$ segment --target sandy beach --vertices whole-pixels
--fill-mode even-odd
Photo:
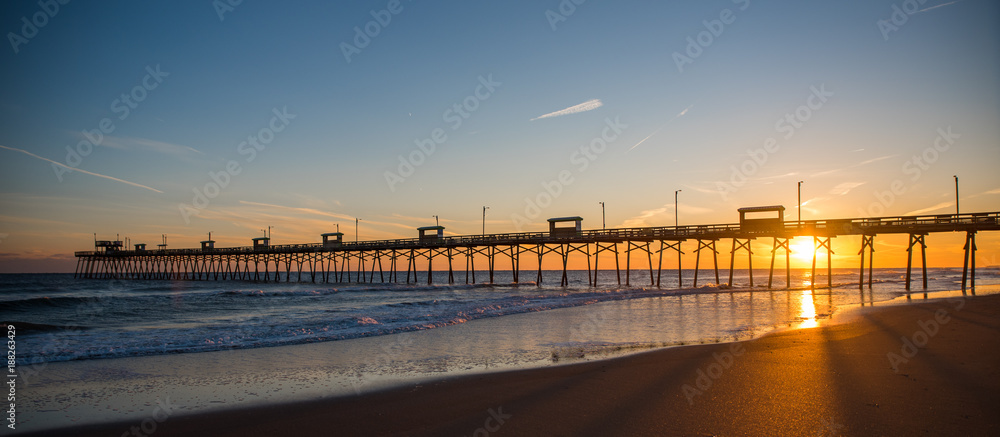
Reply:
[[[243,435],[830,435],[994,435],[1000,432],[1000,422],[992,412],[1000,411],[1000,296],[915,301],[911,304],[853,310],[838,323],[811,329],[790,330],[743,342],[669,348],[619,358],[544,368],[457,377],[374,393],[310,402],[278,405],[190,415],[160,414],[143,421],[76,427],[70,433],[84,436],[131,435],[132,431],[159,436],[188,435],[238,436]],[[31,435],[68,435],[66,429]]]

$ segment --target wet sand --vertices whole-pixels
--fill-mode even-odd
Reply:
[[[1000,435],[1000,341],[1000,295],[965,299],[936,300],[853,311],[845,323],[776,333],[745,342],[671,348],[612,359],[536,369],[457,377],[374,393],[309,402],[240,409],[183,416],[179,414],[152,416],[145,420],[53,431],[38,435],[132,435],[131,429],[156,436],[327,435],[948,435]]]

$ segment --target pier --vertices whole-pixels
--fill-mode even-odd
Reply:
[[[624,285],[632,286],[633,258],[648,266],[648,285],[659,287],[664,273],[671,274],[664,262],[676,257],[678,286],[683,284],[681,264],[682,242],[694,247],[696,269],[690,286],[697,287],[703,257],[712,261],[715,283],[720,284],[717,242],[731,239],[729,285],[733,278],[735,258],[746,251],[751,288],[754,284],[751,241],[771,238],[771,260],[767,288],[772,288],[776,260],[784,253],[786,288],[790,281],[790,239],[797,237],[813,237],[812,277],[816,278],[817,252],[826,250],[827,287],[832,287],[832,238],[856,236],[861,237],[859,287],[864,288],[867,259],[868,284],[871,288],[875,237],[880,234],[908,234],[906,289],[910,290],[915,251],[920,250],[923,288],[927,289],[926,236],[932,233],[965,232],[963,287],[975,286],[975,239],[977,232],[1000,230],[1000,212],[846,219],[785,221],[782,206],[741,208],[739,224],[696,225],[584,230],[580,216],[549,219],[550,231],[452,236],[444,236],[443,226],[420,227],[419,238],[347,242],[339,232],[322,234],[322,243],[271,245],[269,237],[253,238],[253,246],[216,248],[210,237],[200,248],[167,249],[165,242],[155,250],[145,250],[145,244],[136,244],[134,249],[126,250],[120,241],[95,241],[95,250],[75,252],[78,261],[75,272],[76,278],[197,281],[218,280],[324,282],[421,282],[420,275],[431,285],[435,261],[446,262],[448,283],[456,283],[455,274],[464,270],[466,283],[476,283],[475,255],[485,257],[489,284],[502,265],[513,273],[513,282],[521,282],[521,256],[537,257],[538,267],[535,283],[542,284],[542,259],[547,256],[558,256],[562,264],[561,285],[568,285],[567,268],[570,256],[586,257],[589,282],[596,287],[599,261],[612,262],[620,285],[624,266]],[[421,275],[417,268],[417,262],[427,259],[427,271]],[[778,214],[768,218],[751,218],[747,215]]]

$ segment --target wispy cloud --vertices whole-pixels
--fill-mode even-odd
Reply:
[[[276,208],[293,211],[304,213],[329,217],[348,220],[354,220],[355,217],[349,216],[344,214],[321,211],[313,208],[293,207],[281,205],[271,204],[256,202],[240,200],[239,203],[244,205],[257,206],[272,208]]]
[[[46,158],[37,155],[22,149],[14,148],[0,145],[0,148],[22,153],[41,160],[46,161],[64,168],[70,171],[74,171],[94,176],[119,182],[129,185],[145,189],[159,193],[163,193],[162,191],[137,183],[128,181],[110,176],[92,172],[68,166],[59,162]]]
[[[434,216],[422,217],[408,216],[396,213],[389,216],[382,215],[381,217],[397,220],[404,220],[413,223],[406,228],[413,229],[419,226],[424,226],[434,222]],[[478,230],[478,226],[482,223],[482,219],[453,219],[440,216],[439,220],[442,225],[467,226],[472,225],[476,225]],[[505,224],[510,223],[509,219],[487,219],[486,224]],[[446,233],[451,233],[451,231],[446,231]]]
[[[627,153],[631,151],[655,135],[661,130],[669,123],[685,115],[695,104],[691,104],[679,113],[659,127],[652,133],[628,149],[626,152]]]
[[[966,198],[970,199],[979,197],[984,196],[1000,194],[1000,188],[996,188],[991,190],[990,190],[980,193],[971,195]]]
[[[867,160],[862,162],[858,164],[858,166],[870,164],[875,162],[896,157],[899,154],[895,154],[891,155],[887,155]]]
[[[845,195],[855,188],[856,188],[865,184],[865,182],[845,182],[839,184],[831,189],[829,193],[833,195]]]
[[[716,188],[707,188],[691,185],[686,185],[686,184],[682,186],[686,189],[705,194],[712,194],[717,195],[720,191]],[[705,183],[708,184],[710,183]]]
[[[661,125],[660,127],[655,130],[654,131],[654,132],[649,135],[641,140],[637,143],[628,149],[626,153],[630,152],[637,147],[659,132],[666,125]]]
[[[921,209],[916,210],[905,213],[906,216],[913,215],[918,215],[943,209],[944,208],[949,207],[954,205],[954,202],[943,202],[927,208]]]
[[[530,121],[533,121],[541,119],[555,117],[589,111],[596,109],[604,105],[603,104],[600,99],[593,99],[588,101],[557,111],[546,114],[530,119]]]
[[[833,170],[828,170],[816,173],[810,175],[810,178],[814,178],[822,176],[824,176],[836,173],[843,171],[845,169],[831,169]]]
[[[787,178],[796,176],[800,173],[794,172],[790,172],[784,174],[768,176],[763,177],[753,178],[750,180],[759,181],[763,181],[779,179]]]
[[[124,149],[145,150],[163,154],[178,156],[187,156],[193,154],[205,155],[204,153],[198,150],[188,146],[179,145],[142,138],[118,137],[109,137],[104,138],[101,144],[105,146],[120,149]]]
[[[674,119],[678,118],[685,115],[694,105],[695,104],[691,104],[675,116]]]
[[[964,0],[957,0],[953,1],[922,9],[914,13],[918,13],[927,11],[945,6],[951,5],[962,1]]]
[[[622,222],[621,227],[672,226],[673,218],[674,205],[671,203],[658,208],[643,211],[633,217],[629,218]],[[711,209],[688,205],[680,204],[677,210],[684,215],[709,213],[713,211]],[[659,218],[651,223],[650,219]],[[667,213],[671,213],[668,218]]]
[[[643,211],[638,215],[625,220],[621,223],[623,227],[645,227],[652,226],[646,221],[657,216],[664,215],[667,210],[666,206],[659,208]]]
[[[322,211],[316,209],[310,208],[295,207],[280,205],[240,200],[239,203],[244,205],[257,206],[280,209],[334,218],[350,221],[354,221],[356,217],[344,214]],[[379,225],[396,227],[413,230],[416,229],[412,226],[396,223],[372,220],[361,217],[361,222],[372,225]]]
[[[824,197],[820,196],[821,197],[816,197],[807,199],[802,202],[803,207],[806,207],[805,206],[813,203],[822,202],[829,199],[828,197]]]
[[[859,163],[842,168],[831,169],[812,174],[810,177],[826,176],[840,172],[845,170],[862,166],[874,163],[880,161],[892,158],[900,155],[894,154],[874,158],[863,161]],[[858,149],[854,152],[862,151],[865,149]]]

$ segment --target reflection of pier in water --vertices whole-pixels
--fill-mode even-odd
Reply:
[[[783,206],[740,208],[740,223],[734,224],[582,230],[580,217],[550,218],[550,232],[529,232],[445,237],[441,226],[421,227],[419,238],[352,242],[343,241],[342,232],[322,234],[322,243],[282,245],[271,245],[268,237],[255,238],[251,247],[215,248],[213,240],[203,241],[201,249],[167,249],[164,243],[155,250],[145,250],[145,244],[136,244],[134,250],[124,250],[120,241],[96,241],[94,251],[75,252],[78,262],[75,275],[82,278],[285,281],[339,282],[374,282],[377,268],[379,282],[400,282],[401,262],[406,262],[406,282],[418,282],[417,260],[427,260],[426,282],[431,284],[434,259],[440,257],[447,261],[448,283],[455,283],[454,260],[461,257],[465,258],[465,283],[476,282],[475,259],[478,255],[487,259],[489,282],[493,282],[499,259],[508,259],[514,282],[520,282],[520,257],[526,254],[537,257],[538,267],[536,283],[542,283],[542,259],[551,253],[562,260],[562,285],[568,285],[567,270],[569,257],[575,253],[586,257],[588,278],[592,285],[597,285],[598,264],[602,254],[613,257],[618,284],[622,284],[621,259],[624,251],[625,285],[631,285],[632,254],[645,255],[651,286],[659,286],[664,272],[664,258],[676,254],[678,286],[683,284],[681,265],[682,243],[694,239],[696,263],[692,286],[697,287],[702,250],[711,252],[716,283],[720,283],[717,242],[728,238],[732,241],[728,284],[732,283],[735,259],[742,251],[747,251],[750,286],[754,287],[751,241],[761,238],[772,238],[771,262],[767,288],[772,288],[775,260],[782,249],[785,255],[786,287],[790,286],[790,240],[795,237],[813,237],[812,278],[816,278],[817,251],[826,250],[828,287],[832,287],[832,238],[861,235],[859,286],[864,287],[865,257],[868,261],[868,286],[871,287],[875,236],[879,234],[908,234],[906,288],[910,290],[913,253],[919,247],[923,276],[923,288],[927,289],[926,234],[947,232],[965,232],[963,291],[969,278],[975,287],[975,236],[978,231],[1000,230],[1000,212],[850,219],[784,221]],[[777,218],[747,218],[746,214],[777,213]],[[568,222],[570,227],[558,226]]]

